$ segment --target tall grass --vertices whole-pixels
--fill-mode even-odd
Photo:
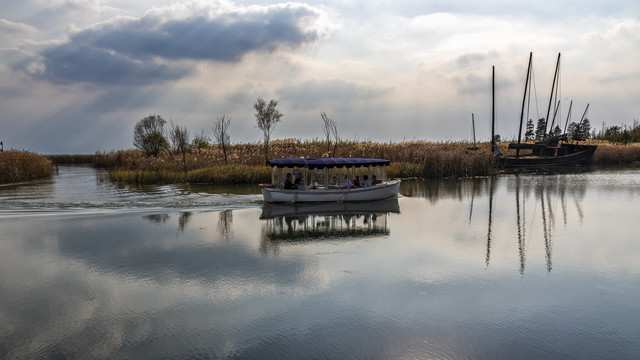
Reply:
[[[9,183],[18,182],[36,179],[45,178],[52,174],[52,162],[44,156],[24,151],[9,150],[0,152],[0,183]]]
[[[147,157],[142,151],[134,150],[112,151],[108,153],[97,153],[94,157],[94,166],[110,168],[110,178],[114,181],[139,184],[184,182],[222,184],[270,182],[270,170],[265,165],[262,143],[249,144],[232,144],[228,150],[229,165],[224,165],[224,155],[218,147],[190,151],[186,158],[186,174],[183,167],[181,155],[166,152],[157,157]],[[488,176],[496,173],[495,158],[490,150],[490,143],[478,143],[478,151],[467,151],[471,144],[467,142],[437,142],[415,141],[392,143],[383,143],[348,141],[342,141],[337,145],[336,157],[354,157],[381,158],[391,160],[391,165],[388,170],[389,178],[435,178]],[[317,140],[284,139],[273,141],[270,146],[270,158],[304,157],[309,158],[328,157],[326,142]],[[640,161],[640,144],[624,145],[592,140],[588,142],[598,146],[593,162],[599,165],[620,165],[631,164]],[[506,143],[499,143],[500,150],[506,155],[514,153]]]

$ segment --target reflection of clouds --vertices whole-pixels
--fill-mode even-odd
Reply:
[[[166,230],[180,225],[166,219],[158,226],[143,222],[135,215],[125,216],[103,216],[91,219],[71,218],[47,218],[33,226],[29,217],[1,225],[0,238],[13,233],[15,241],[0,242],[0,326],[0,335],[9,331],[12,337],[3,336],[3,349],[10,349],[9,357],[28,357],[44,354],[48,357],[64,356],[79,357],[111,357],[117,354],[133,357],[185,356],[186,348],[176,347],[175,336],[177,332],[189,339],[190,346],[200,343],[203,348],[223,349],[225,340],[237,340],[233,329],[247,326],[280,304],[271,302],[267,298],[314,292],[316,276],[304,269],[311,264],[302,259],[280,259],[264,257],[243,239],[235,238],[224,244],[200,241],[197,235],[194,243],[179,232]],[[206,220],[210,213],[191,214],[195,222]],[[160,339],[172,335],[172,340],[166,343]],[[193,238],[195,230],[189,230],[188,236]],[[247,227],[249,223],[241,222],[240,227]],[[232,347],[230,355],[238,350]]]

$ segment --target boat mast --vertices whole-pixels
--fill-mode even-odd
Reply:
[[[492,122],[491,141],[492,151],[495,155],[496,153],[495,130],[495,66],[492,66]]]
[[[556,85],[559,68],[561,52],[558,55],[556,67],[554,75],[550,97],[547,113],[545,120],[545,126],[544,137],[545,139],[548,135],[547,131],[548,119],[549,118],[551,105],[553,101],[555,85]]]
[[[563,134],[566,134],[568,122],[570,118],[572,110],[572,106],[573,100],[571,100],[568,112],[567,118],[566,120],[564,129]]]
[[[474,148],[476,148],[476,141],[475,126],[474,115],[472,112],[472,124],[473,134],[474,144]]]
[[[525,84],[523,99],[520,119],[520,123],[518,139],[518,144],[522,143],[521,142],[522,134],[523,121],[524,117],[524,112],[526,101],[526,97],[527,95],[530,76],[530,74],[532,63],[532,52],[530,52],[530,56],[529,60],[528,67]],[[517,151],[519,154],[519,149]]]

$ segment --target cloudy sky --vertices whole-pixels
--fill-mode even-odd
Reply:
[[[324,111],[337,122],[341,138],[380,141],[425,140],[462,140],[471,138],[471,113],[475,114],[478,138],[490,138],[491,98],[491,67],[496,66],[497,131],[505,138],[516,137],[529,51],[533,53],[535,93],[529,113],[532,118],[545,116],[557,54],[561,53],[561,101],[563,123],[571,100],[575,101],[571,119],[578,122],[588,102],[591,125],[632,123],[640,114],[640,3],[620,0],[540,0],[535,2],[458,0],[452,1],[360,0],[285,2],[261,0],[241,1],[0,0],[0,140],[8,147],[44,153],[88,153],[131,148],[134,123],[151,113],[187,127],[192,134],[210,133],[215,118],[224,114],[232,118],[230,133],[232,143],[261,141],[252,110],[257,98],[277,99],[283,117],[272,138],[322,139],[320,111]]]

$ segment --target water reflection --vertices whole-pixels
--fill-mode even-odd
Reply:
[[[349,239],[385,235],[389,235],[388,218],[389,213],[400,213],[398,199],[388,199],[379,201],[356,203],[335,203],[284,205],[264,203],[260,219],[263,219],[261,249],[262,253],[277,250],[278,244],[289,242],[301,242],[322,239]]]
[[[561,213],[562,225],[567,226],[571,206],[575,209],[575,215],[580,225],[584,222],[584,213],[582,202],[588,187],[588,183],[566,174],[541,175],[537,174],[515,174],[510,176],[456,180],[424,181],[404,182],[400,190],[403,196],[426,198],[432,205],[452,199],[468,203],[468,214],[467,223],[470,227],[479,222],[486,222],[486,242],[484,258],[485,267],[489,267],[492,259],[492,248],[496,239],[493,227],[496,220],[501,222],[510,217],[515,224],[515,228],[499,232],[500,241],[514,239],[517,244],[520,274],[524,275],[527,259],[527,247],[540,242],[544,248],[546,272],[551,272],[553,268],[553,241],[557,226],[556,217]],[[482,202],[486,208],[480,210],[480,217],[477,213],[478,200]],[[513,202],[507,201],[513,198]]]

